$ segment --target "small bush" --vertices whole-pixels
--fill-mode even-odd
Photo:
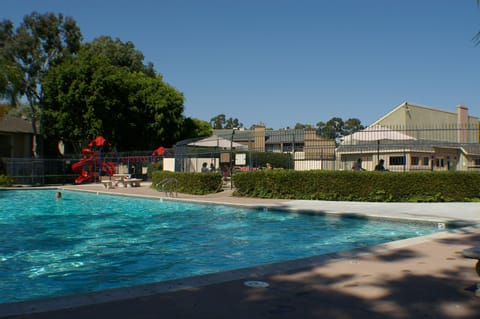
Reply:
[[[5,175],[0,175],[0,186],[5,187],[11,187],[13,184],[13,178],[9,176]]]

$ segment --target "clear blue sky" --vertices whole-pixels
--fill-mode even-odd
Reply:
[[[165,81],[184,93],[185,99],[185,115],[208,121],[213,117],[222,113],[229,117],[238,118],[246,127],[261,122],[272,128],[293,127],[296,123],[313,124],[336,116],[344,119],[359,118],[365,126],[370,124],[404,101],[415,103],[455,112],[458,104],[467,106],[471,115],[480,116],[480,48],[471,40],[480,29],[480,9],[473,0],[200,0],[1,0],[0,20],[10,19],[18,26],[24,16],[36,11],[40,13],[53,12],[73,17],[81,29],[85,42],[104,35],[132,42],[145,56],[145,62],[152,62]]]

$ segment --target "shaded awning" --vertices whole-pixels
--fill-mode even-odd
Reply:
[[[395,130],[379,125],[373,125],[362,130],[346,136],[342,138],[342,143],[345,142],[350,143],[354,141],[364,142],[373,141],[381,141],[385,140],[398,141],[409,141],[416,140],[416,138]]]

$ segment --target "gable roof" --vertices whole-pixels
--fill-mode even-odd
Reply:
[[[445,110],[436,108],[429,106],[421,105],[405,101],[400,104],[384,115],[372,123],[371,125],[381,124],[383,120],[387,118],[398,110],[402,108],[406,108],[411,107],[427,110],[434,112],[450,114],[451,115],[457,116],[457,113],[455,112]],[[477,118],[477,117],[470,115],[469,114],[469,118]]]

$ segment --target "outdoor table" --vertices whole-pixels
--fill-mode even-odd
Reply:
[[[120,173],[118,174],[113,174],[113,177],[115,181],[115,186],[126,186],[126,183],[125,185],[124,180],[130,178],[131,176],[130,174]]]
[[[124,187],[140,187],[142,179],[132,178],[125,178],[124,181],[123,179]]]
[[[101,182],[106,189],[114,188],[113,187],[113,181],[111,180],[102,180]]]

